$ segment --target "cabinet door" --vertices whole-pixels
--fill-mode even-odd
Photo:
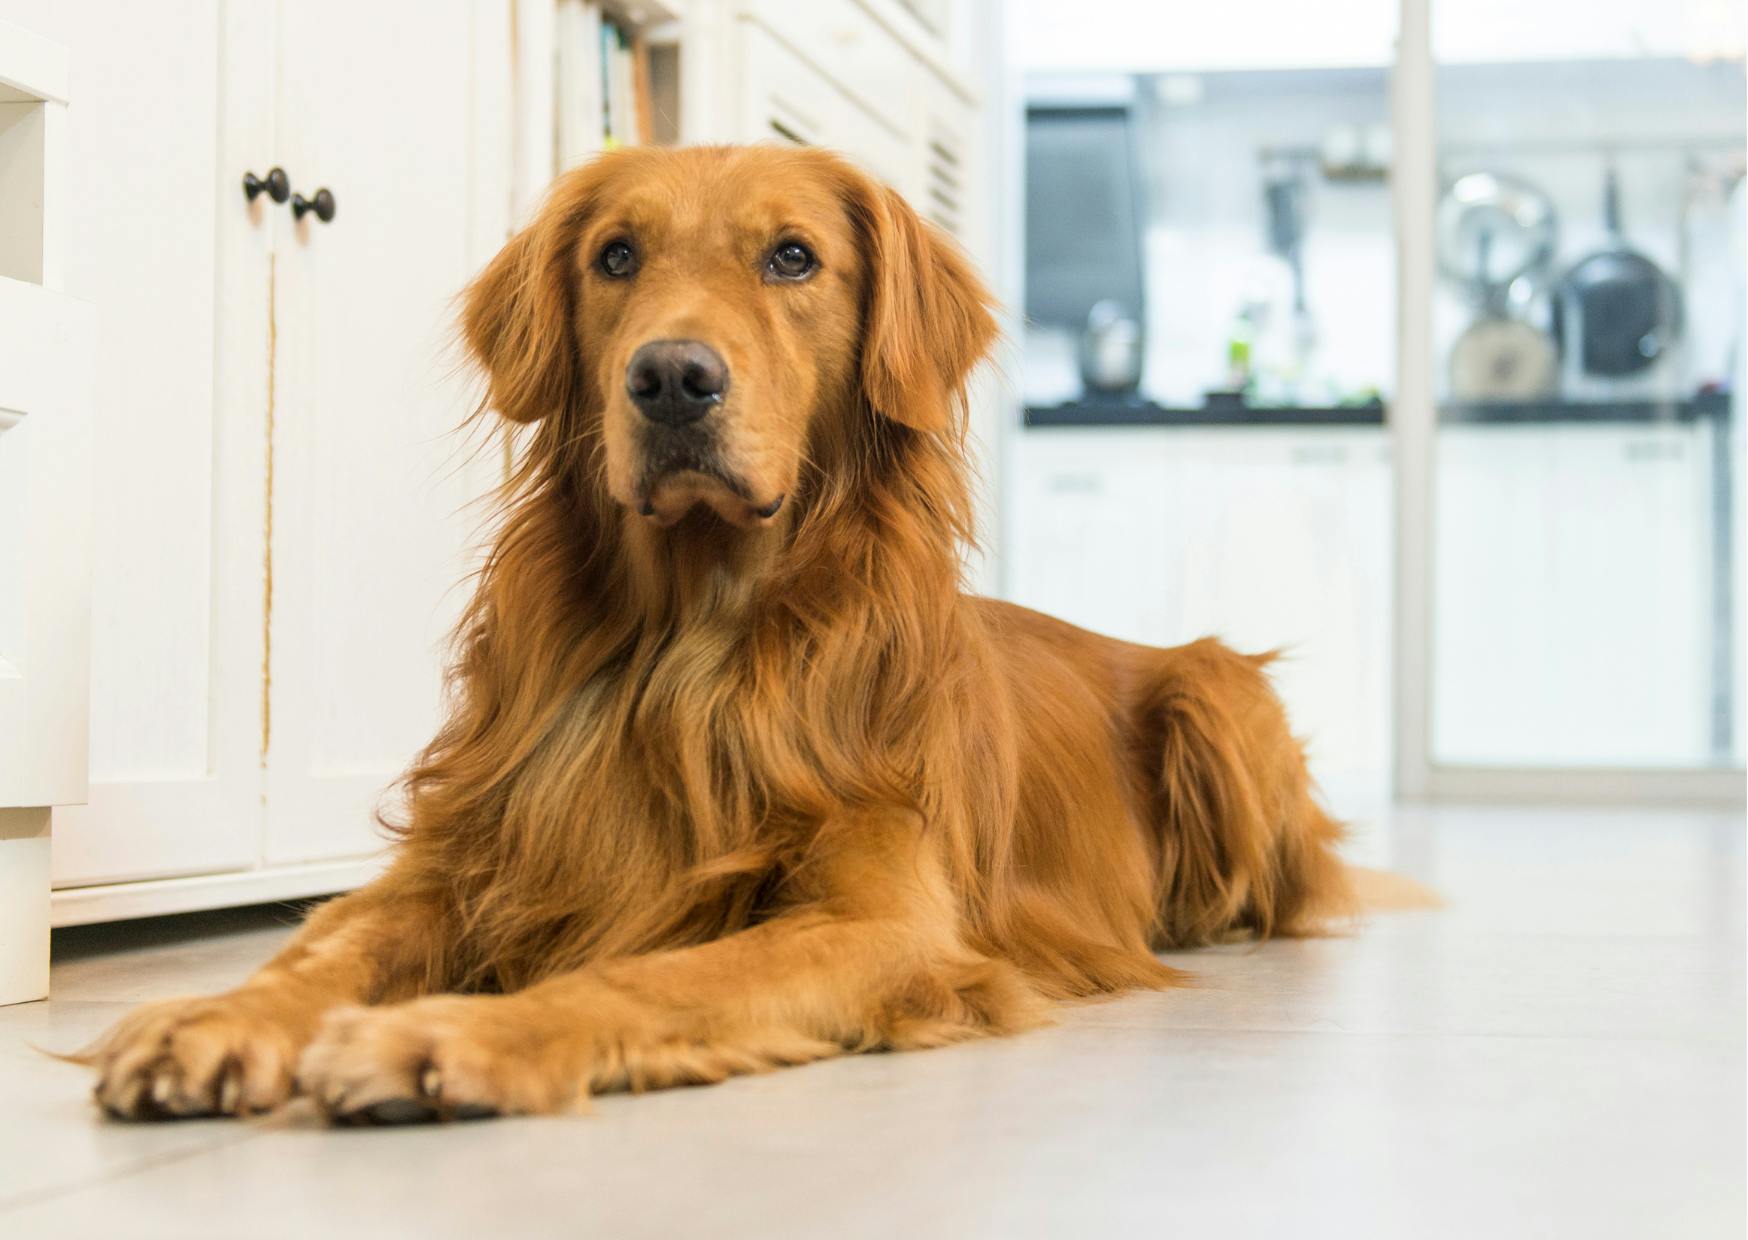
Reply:
[[[1179,554],[1164,520],[1166,497],[1179,485],[1178,468],[1163,440],[1099,430],[1025,433],[1016,443],[1012,490],[1008,502],[1011,543],[1010,594],[1014,601],[1100,633],[1132,641],[1159,641],[1170,614],[1179,577],[1170,559]]]
[[[83,801],[87,793],[87,695],[90,564],[90,414],[91,308],[30,283],[0,277],[0,809]]]
[[[1286,655],[1270,672],[1298,734],[1308,738],[1314,772],[1321,781],[1371,797],[1389,763],[1389,465],[1376,430],[1027,431],[1017,438],[1009,500],[1009,585],[1014,600],[1099,632],[1152,645],[1174,645],[1212,635],[1245,652],[1284,647]]]
[[[95,307],[92,585],[89,803],[54,813],[54,874],[58,885],[241,868],[253,862],[259,842],[260,583],[262,566],[260,421],[264,407],[266,211],[249,212],[238,184],[242,172],[270,156],[263,136],[247,132],[260,66],[226,28],[258,28],[251,6],[189,0],[138,5],[127,0],[0,0],[0,15],[68,48],[76,103],[67,113],[64,292]]]
[[[481,184],[473,156],[508,149],[507,107],[483,107],[474,49],[499,47],[510,31],[505,5],[438,0],[418,5],[360,5],[347,0],[295,0],[279,8],[279,154],[299,194],[331,190],[337,211],[329,223],[311,213],[288,227],[277,249],[272,432],[267,862],[277,864],[363,854],[381,846],[372,809],[437,727],[446,641],[466,594],[477,498],[496,477],[501,456],[475,453],[458,433],[474,392],[458,374],[452,338],[454,297],[504,236],[509,183]],[[495,205],[498,223],[482,230]]]
[[[1176,603],[1166,639],[1174,643],[1213,633],[1241,651],[1281,650],[1269,673],[1325,789],[1381,791],[1390,759],[1389,717],[1390,470],[1379,431],[1325,427],[1301,429],[1243,429],[1180,433],[1177,449],[1185,468],[1167,503],[1166,526],[1182,554],[1171,589]]]
[[[748,0],[742,8],[800,57],[831,76],[828,89],[872,123],[883,125],[895,138],[912,134],[918,90],[924,72],[916,59],[895,36],[855,0]]]
[[[1434,601],[1433,725],[1435,759],[1452,764],[1681,767],[1705,763],[1709,749],[1710,617],[1706,602],[1713,568],[1707,430],[1691,426],[1450,425],[1440,431],[1438,490],[1442,512],[1463,517],[1438,521],[1435,551],[1440,570]]]

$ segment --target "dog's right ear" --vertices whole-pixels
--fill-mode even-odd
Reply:
[[[574,258],[577,235],[586,217],[598,178],[593,164],[570,172],[554,184],[536,219],[510,240],[463,294],[462,330],[469,353],[489,378],[488,405],[513,422],[527,423],[576,404],[583,392],[583,367],[577,335],[578,276]]]

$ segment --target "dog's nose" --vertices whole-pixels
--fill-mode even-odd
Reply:
[[[634,354],[627,370],[627,390],[644,417],[666,426],[682,426],[701,418],[723,399],[729,384],[728,367],[716,351],[701,342],[690,340],[663,340],[644,344]]]

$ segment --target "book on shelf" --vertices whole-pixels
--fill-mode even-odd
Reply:
[[[653,126],[648,49],[643,37],[588,0],[557,0],[555,31],[555,163],[559,170],[567,169],[606,149],[650,142]]]

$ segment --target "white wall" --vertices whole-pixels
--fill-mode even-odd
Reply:
[[[1701,60],[1719,56],[1741,57],[1744,40],[1744,8],[1737,0],[1433,0],[1433,55],[1444,63],[1592,59],[1633,59],[1650,56],[1690,57]]]
[[[1392,60],[1399,0],[1232,0],[1212,6],[1171,0],[1010,0],[1018,65],[1029,72],[1148,72],[1171,70],[1385,66]],[[1445,63],[1584,58],[1693,57],[1742,56],[1745,7],[1737,0],[1432,0],[1435,55]]]
[[[1190,4],[1165,0],[1010,0],[1017,36],[1015,50],[1021,69],[1033,72],[1149,72],[1167,69],[1196,70],[1384,65],[1390,57],[1396,25],[1397,0],[1319,0],[1316,4],[1284,3],[1279,0],[1231,0],[1218,4]]]

